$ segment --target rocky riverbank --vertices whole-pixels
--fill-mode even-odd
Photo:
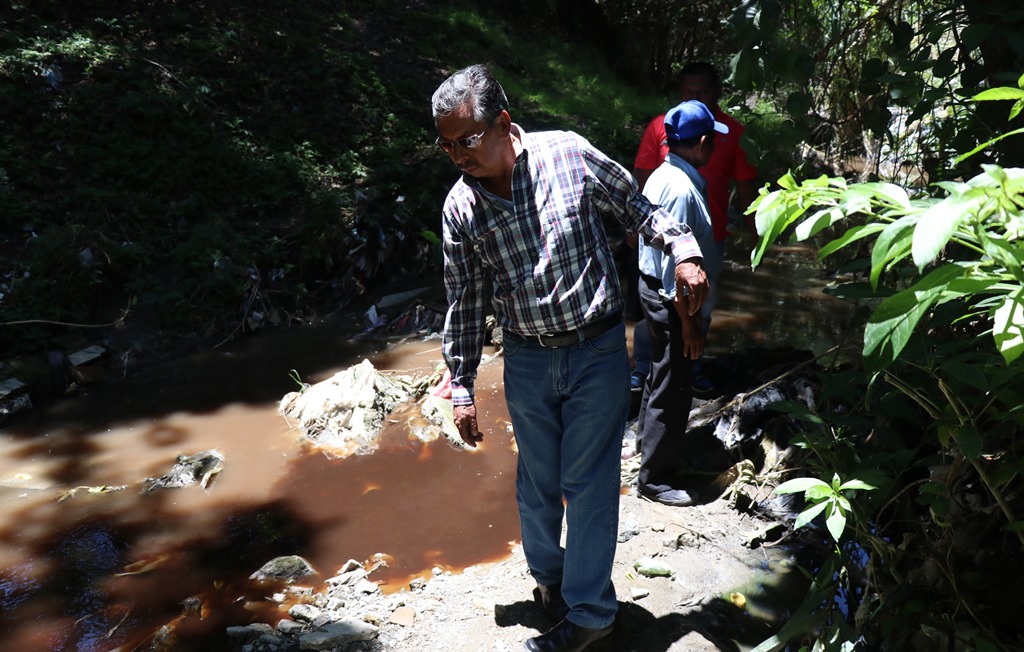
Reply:
[[[621,609],[614,633],[603,649],[621,652],[697,652],[740,649],[736,642],[755,644],[770,634],[778,603],[764,603],[773,590],[765,586],[784,582],[791,574],[798,575],[788,553],[781,548],[763,547],[766,538],[777,538],[784,531],[771,519],[741,513],[726,496],[692,508],[671,508],[639,498],[632,491],[621,499],[620,538],[613,575]],[[552,626],[531,600],[532,582],[520,546],[514,545],[508,559],[451,573],[437,569],[393,593],[384,593],[373,580],[373,573],[354,561],[319,586],[302,580],[266,598],[280,603],[281,618],[276,622],[229,628],[233,649],[245,652],[289,652],[299,650],[329,650],[349,652],[432,650],[438,652],[502,652],[522,649],[522,641]],[[755,498],[756,487],[745,483],[742,490]]]
[[[761,375],[744,377],[744,391],[710,401],[695,401],[687,437],[696,451],[688,474],[702,501],[690,508],[672,508],[638,497],[631,487],[639,459],[634,455],[634,423],[624,434],[619,545],[613,575],[620,602],[620,616],[605,649],[623,652],[738,650],[766,639],[803,594],[791,551],[772,544],[788,533],[789,507],[770,493],[782,468],[791,462],[793,450],[786,447],[787,418],[766,408],[775,400],[814,402],[815,386],[801,371],[800,357],[790,353],[774,357],[786,363],[772,367],[773,356],[759,356]],[[374,571],[388,562],[384,555],[365,563],[351,561],[322,583],[314,576],[301,578],[284,587],[268,588],[266,599],[277,603],[281,617],[274,621],[229,628],[233,649],[247,652],[428,650],[445,652],[521,650],[522,641],[553,626],[531,600],[533,583],[519,545],[511,541],[509,558],[454,573],[437,568],[395,590],[374,581]]]

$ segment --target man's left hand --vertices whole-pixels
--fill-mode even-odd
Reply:
[[[676,296],[677,300],[684,295],[689,297],[688,315],[699,314],[701,307],[709,292],[709,286],[706,273],[697,258],[693,258],[678,263],[675,267]]]

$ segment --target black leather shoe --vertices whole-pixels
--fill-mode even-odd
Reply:
[[[656,502],[671,506],[691,506],[695,503],[697,496],[694,492],[690,492],[680,489],[675,489],[662,486],[651,488],[639,488],[638,493],[642,496]]]
[[[534,598],[540,608],[551,618],[553,622],[557,623],[565,619],[570,609],[561,594],[560,585],[553,585],[547,586],[538,584],[533,593]]]
[[[612,633],[612,626],[601,628],[588,628],[579,626],[567,620],[562,620],[559,624],[545,634],[528,639],[524,644],[525,649],[531,652],[583,652],[590,648]]]

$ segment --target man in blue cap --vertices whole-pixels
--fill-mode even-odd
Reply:
[[[692,401],[692,363],[703,353],[704,335],[699,314],[690,314],[687,296],[677,297],[673,274],[675,262],[673,255],[652,247],[641,237],[638,247],[640,278],[638,284],[640,302],[650,334],[651,350],[651,368],[641,403],[638,428],[638,442],[641,454],[641,464],[638,477],[638,492],[651,499],[671,506],[687,506],[694,504],[695,496],[679,486],[675,476],[680,470],[685,454],[683,438]],[[697,170],[711,158],[716,133],[727,134],[728,126],[715,120],[710,110],[696,99],[678,104],[666,114],[664,121],[669,152],[665,160],[651,175],[644,188],[644,194],[653,203],[661,206],[692,232],[703,252],[711,252],[716,243],[706,195],[706,182]],[[709,283],[713,286],[720,270],[720,259],[706,253],[704,261],[719,263],[706,266]]]

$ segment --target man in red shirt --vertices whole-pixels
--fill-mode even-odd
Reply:
[[[718,104],[722,91],[720,78],[716,68],[705,62],[693,62],[684,66],[680,73],[680,101],[698,100],[710,108],[716,121],[727,125],[729,133],[716,138],[714,151],[709,162],[699,168],[699,173],[707,181],[706,194],[713,227],[719,268],[724,255],[729,219],[730,181],[735,182],[737,208],[742,215],[757,194],[756,180],[757,170],[747,160],[746,154],[740,146],[740,139],[745,130],[743,125],[723,112]],[[641,191],[654,170],[665,160],[668,150],[663,113],[652,119],[645,130],[635,159],[633,172]],[[639,378],[632,380],[633,384],[641,386],[649,365],[646,339],[641,337],[639,342],[635,341],[634,357]],[[710,323],[710,314],[717,300],[717,283],[713,283],[702,308],[705,334]],[[713,389],[710,380],[700,373],[698,364],[694,371],[694,390],[707,391]],[[757,238],[753,217],[744,215],[744,220],[752,234]]]
[[[733,118],[723,113],[718,104],[722,91],[719,75],[713,66],[703,62],[696,62],[685,65],[680,74],[680,101],[699,100],[712,110],[715,120],[729,126],[729,135],[716,139],[714,153],[707,164],[699,168],[702,177],[706,178],[708,198],[716,242],[722,243],[728,235],[728,211],[731,180],[736,182],[737,207],[741,215],[756,196],[756,168],[749,164],[739,141],[746,128]],[[661,114],[650,121],[644,133],[635,159],[633,172],[642,190],[648,178],[665,158],[668,152],[664,122],[665,114]],[[753,219],[746,218],[746,222],[754,234]]]

